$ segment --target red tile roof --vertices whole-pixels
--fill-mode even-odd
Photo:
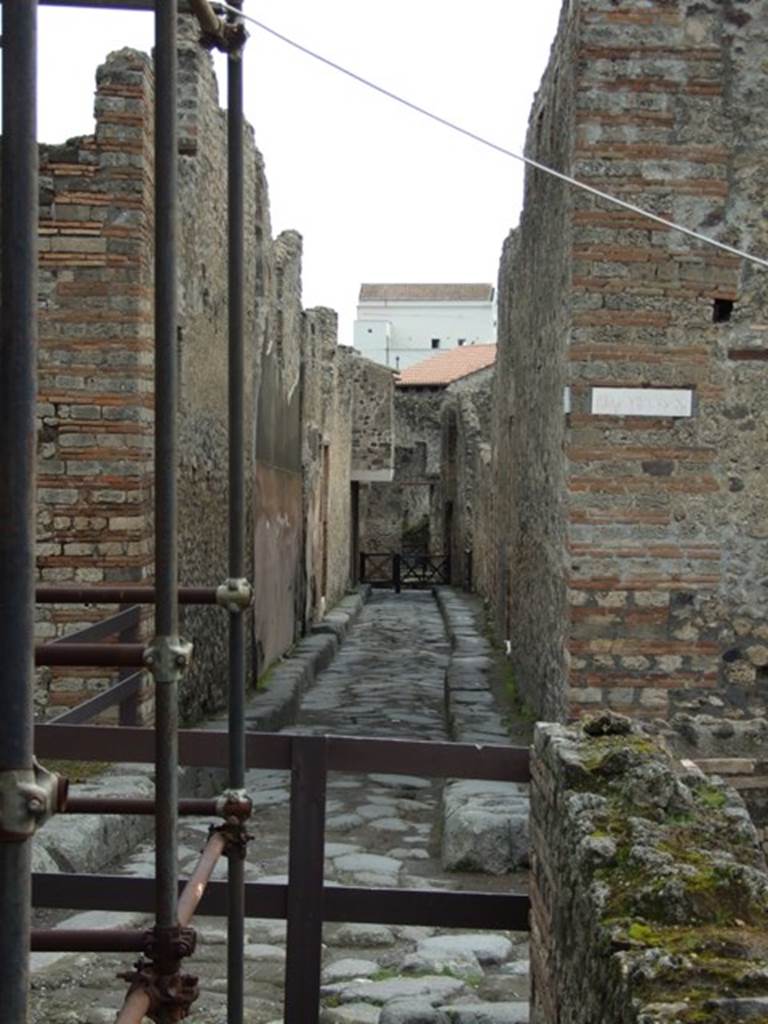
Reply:
[[[496,355],[497,344],[463,345],[462,346],[441,352],[418,363],[403,371],[396,379],[397,386],[446,386],[456,381],[493,365]]]
[[[420,302],[437,301],[492,301],[495,290],[491,284],[479,283],[410,283],[388,284],[363,283],[360,289],[359,302],[406,301]]]

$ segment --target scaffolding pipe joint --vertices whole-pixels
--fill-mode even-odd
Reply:
[[[156,683],[175,684],[180,681],[191,662],[193,647],[192,643],[177,636],[156,636],[151,646],[146,649],[143,657],[144,663],[150,670]]]
[[[216,589],[216,602],[232,614],[238,614],[244,611],[253,604],[254,593],[252,584],[246,578],[229,578]]]
[[[231,20],[227,16],[218,17],[208,0],[190,0],[190,6],[199,23],[201,31],[199,42],[206,49],[217,49],[232,56],[239,54],[245,44],[248,35],[241,19]]]
[[[248,819],[252,812],[252,803],[245,789],[228,789],[220,794],[216,799],[216,814],[222,818],[242,821]]]
[[[240,860],[244,860],[247,854],[247,845],[255,837],[247,831],[244,821],[238,818],[232,817],[223,824],[218,826],[210,826],[209,835],[218,834],[225,839],[225,846],[223,852],[224,856]]]
[[[52,816],[64,808],[68,790],[68,780],[45,768],[34,758],[32,769],[17,769],[0,772],[0,842],[22,842],[28,839]]]
[[[147,1017],[158,1024],[167,1024],[180,1021],[189,1016],[191,1006],[199,996],[198,977],[186,974],[181,974],[178,970],[171,974],[161,975],[152,962],[140,960],[135,964],[135,970],[117,975],[129,983],[129,990],[123,1009],[118,1017],[118,1021],[140,1021]]]

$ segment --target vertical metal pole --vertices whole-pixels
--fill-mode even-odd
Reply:
[[[178,636],[177,490],[176,485],[178,381],[176,342],[177,310],[177,262],[176,258],[177,190],[177,0],[163,0],[155,9],[155,190],[155,571],[156,575],[155,642]],[[172,672],[156,674],[156,905],[156,928],[173,928],[177,922],[177,872],[178,740],[177,681]]]
[[[7,0],[3,5],[2,32],[3,137],[2,154],[2,319],[0,350],[0,513],[0,700],[4,709],[0,719],[0,773],[32,769],[33,746],[35,506],[36,431],[38,158],[36,136],[36,78],[37,0]],[[20,1024],[27,1020],[31,888],[30,883],[31,841],[0,842],[0,1003],[4,1020]]]
[[[284,1024],[316,1024],[319,1013],[319,995],[321,976],[325,821],[327,766],[327,742],[325,737],[295,736],[292,741],[292,770],[289,862]]]
[[[229,574],[231,579],[243,579],[246,574],[245,546],[244,387],[245,368],[244,355],[244,158],[243,73],[242,50],[237,50],[228,56],[228,300],[229,322],[228,370],[229,444]],[[245,659],[246,617],[243,609],[230,615],[229,650],[229,786],[240,790],[245,784]],[[242,1024],[244,1001],[244,969],[245,861],[239,850],[233,850],[228,859],[228,976],[227,1024]]]

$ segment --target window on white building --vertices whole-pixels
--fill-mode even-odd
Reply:
[[[438,349],[440,346],[440,338],[432,338],[431,341],[431,345],[432,349]]]

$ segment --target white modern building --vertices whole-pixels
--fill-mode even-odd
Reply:
[[[438,352],[466,345],[496,343],[496,313],[495,290],[491,284],[459,283],[452,284],[361,284],[354,331],[354,345],[364,357],[397,370],[402,370]]]

